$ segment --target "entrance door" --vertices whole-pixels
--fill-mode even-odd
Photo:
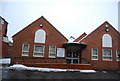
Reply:
[[[66,61],[66,63],[71,64],[79,64],[79,52],[67,52]]]

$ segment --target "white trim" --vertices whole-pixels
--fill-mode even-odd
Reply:
[[[49,46],[49,58],[56,58],[56,46]],[[55,47],[55,54],[54,52],[55,56],[50,56],[50,47]]]
[[[112,61],[112,49],[102,49],[102,59],[105,61]],[[110,50],[111,52],[111,56],[104,56],[104,50]],[[103,58],[106,57],[111,57],[111,60],[107,60]]]
[[[92,57],[92,60],[98,60],[99,59],[98,56],[98,48],[93,48],[91,49],[92,55],[91,53]],[[93,49],[97,49],[97,55],[93,55]],[[98,57],[96,58],[98,59],[93,59],[94,56]]]
[[[30,45],[28,44],[23,44],[22,47],[22,56],[29,56],[29,50]],[[28,51],[23,51],[23,49],[24,45],[28,45]],[[23,52],[27,52],[28,54],[28,55],[24,55]]]
[[[118,54],[118,50],[120,50],[120,49],[117,49],[116,51],[116,61],[120,61],[120,60],[117,59],[119,57]]]
[[[34,41],[36,43],[45,43],[46,41],[46,33],[43,29],[39,29],[35,32]]]
[[[112,38],[110,34],[104,34],[102,37],[102,47],[112,47]]]
[[[44,57],[44,55],[45,45],[38,45],[39,46],[43,46],[43,52],[36,52],[35,49],[36,44],[35,46],[34,44],[33,56],[36,57]],[[43,56],[35,55],[34,54],[35,53],[43,53]]]

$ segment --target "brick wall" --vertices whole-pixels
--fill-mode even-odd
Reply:
[[[87,48],[83,49],[82,52],[82,57],[88,58],[88,59],[93,61],[94,63],[93,68],[96,69],[102,69],[111,70],[109,69],[113,70],[117,70],[119,68],[120,70],[119,65],[119,61],[116,61],[116,49],[120,49],[118,41],[119,40],[120,40],[119,38],[118,40],[118,35],[119,37],[120,35],[108,22],[106,22],[104,23],[90,34],[83,40],[80,42],[86,44],[87,46]],[[102,47],[102,36],[105,34],[110,34],[112,38],[112,47]],[[102,55],[102,49],[112,49],[112,61],[104,61]],[[93,48],[98,48],[98,60],[92,60],[92,54],[91,49]],[[105,26],[107,24],[110,26],[108,27],[109,31],[107,32],[105,31],[106,27]]]
[[[41,17],[41,18],[35,21],[29,25],[21,31],[14,35],[13,38],[13,52],[12,57],[24,57],[20,55],[23,53],[22,52],[22,45],[25,44],[30,44],[29,52],[29,56],[26,57],[33,57],[34,45],[45,45],[44,56],[45,57],[38,57],[41,58],[39,59],[34,60],[37,61],[37,60],[40,61],[40,59],[43,58],[47,58],[49,53],[49,46],[56,46],[56,51],[58,47],[59,48],[63,47],[63,43],[66,43],[67,41],[67,39],[55,28],[43,17]],[[43,29],[46,33],[46,42],[42,44],[40,43],[34,43],[34,39],[35,33],[38,29]],[[53,62],[56,60],[54,59],[48,58],[47,61]],[[41,27],[38,25],[43,24],[43,26]],[[64,57],[62,60],[63,61],[65,61]],[[61,60],[62,59],[56,58],[57,59]],[[31,61],[33,60],[32,58]]]

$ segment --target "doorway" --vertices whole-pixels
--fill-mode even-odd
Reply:
[[[71,64],[79,64],[79,52],[75,52],[71,51],[72,52],[67,52],[66,59],[66,63]]]

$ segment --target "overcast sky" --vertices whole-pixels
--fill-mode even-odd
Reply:
[[[43,16],[56,28],[67,38],[68,38],[71,36],[75,37],[76,38],[85,32],[88,34],[90,33],[103,23],[106,21],[108,21],[111,25],[117,29],[118,29],[118,1],[120,0],[15,0],[2,0],[2,2],[0,2],[0,15],[9,23],[8,28],[8,36],[11,41],[11,37],[16,33],[31,23],[42,16]]]

